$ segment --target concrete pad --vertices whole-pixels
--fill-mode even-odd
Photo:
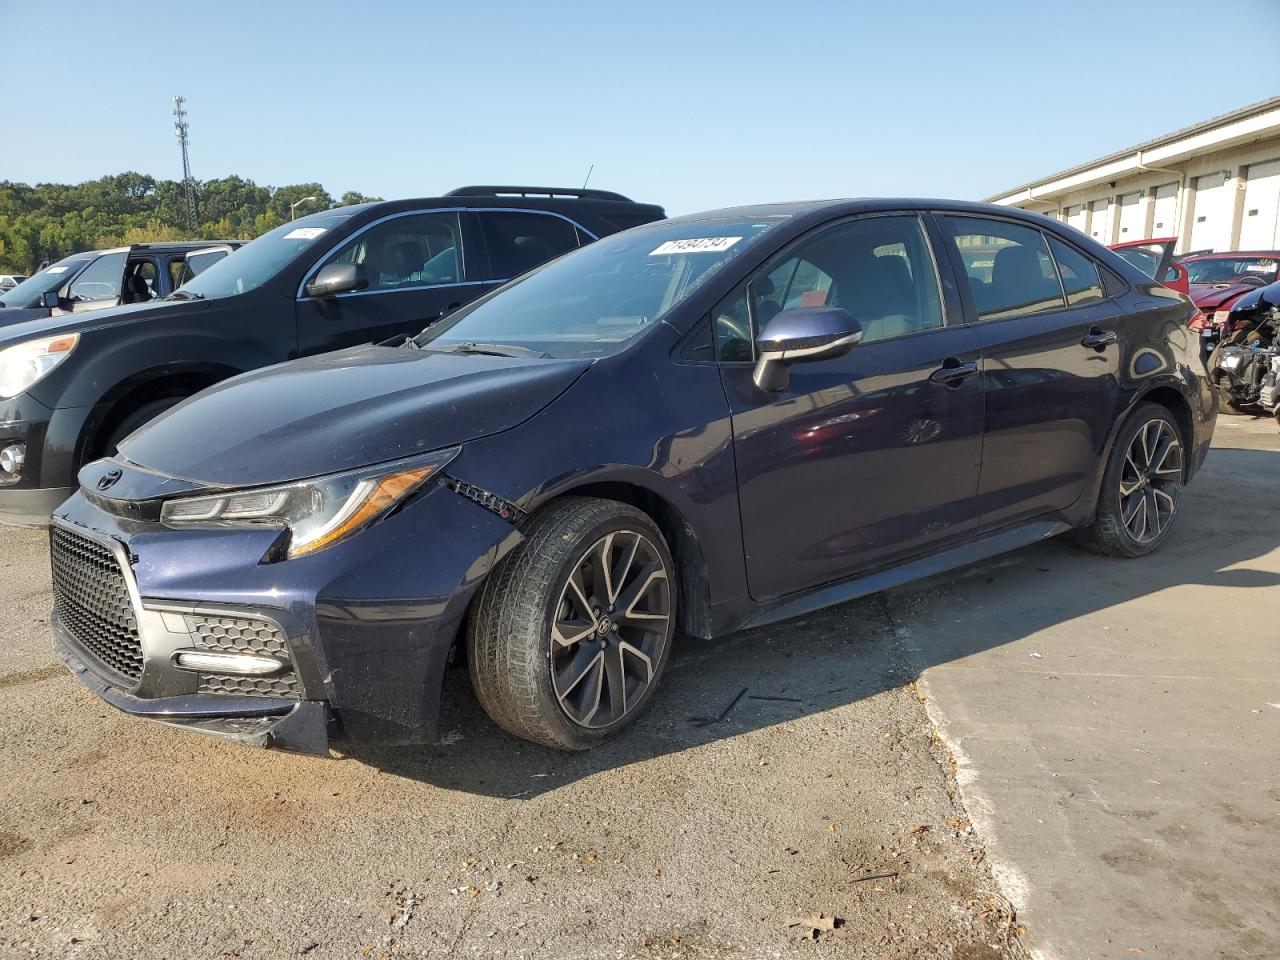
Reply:
[[[1276,657],[1280,620],[1280,434],[1273,420],[1223,416],[1207,466],[1186,492],[1175,534],[1157,554],[1133,562],[1095,557],[1059,539],[959,573],[893,592],[887,603],[940,730],[958,759],[957,779],[998,877],[1028,930],[1023,940],[1035,956],[1055,960],[1090,958],[1273,958],[1280,950],[1280,662]]]

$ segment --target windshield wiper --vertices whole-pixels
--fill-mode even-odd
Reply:
[[[465,342],[459,343],[437,344],[429,342],[424,345],[419,345],[420,349],[439,352],[510,357],[529,357],[541,359],[549,358],[549,354],[512,344]]]
[[[205,295],[185,290],[179,289],[170,294],[166,299],[173,300],[192,300],[205,299]]]

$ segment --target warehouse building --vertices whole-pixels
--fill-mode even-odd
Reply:
[[[1107,245],[1133,240],[1177,236],[1179,254],[1191,251],[1280,250],[1280,97],[1274,97],[988,198],[988,202],[1035,211],[1065,222]]]

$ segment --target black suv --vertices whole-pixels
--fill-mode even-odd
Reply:
[[[490,186],[461,188],[439,198],[390,201],[337,208],[298,219],[269,232],[216,263],[164,299],[84,314],[74,313],[0,326],[0,522],[43,525],[56,505],[71,494],[80,465],[112,452],[125,436],[182,399],[235,374],[309,354],[411,334],[519,274],[600,237],[664,217],[663,210],[607,191]]]
[[[167,297],[179,286],[241,245],[242,241],[213,241],[206,240],[132,245],[109,249],[80,252],[59,260],[13,287],[0,293],[0,326],[67,313],[78,313],[123,305],[133,305]]]

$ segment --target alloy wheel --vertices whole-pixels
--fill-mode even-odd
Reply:
[[[568,719],[584,727],[597,728],[614,724],[639,705],[654,679],[655,664],[659,664],[671,632],[671,585],[662,554],[644,534],[629,529],[609,533],[589,547],[574,565],[557,601],[551,625],[550,648],[552,676],[556,698]]]
[[[1163,419],[1153,419],[1143,424],[1130,443],[1121,472],[1119,487],[1122,521],[1129,534],[1138,543],[1145,544],[1155,541],[1169,525],[1176,511],[1183,477],[1183,453],[1182,446],[1173,427]]]

